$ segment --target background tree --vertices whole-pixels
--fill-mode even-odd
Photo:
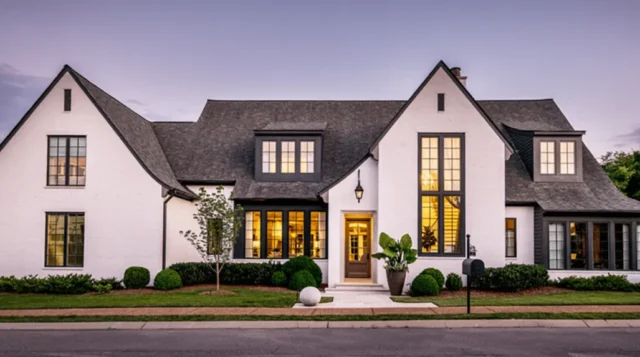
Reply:
[[[617,188],[622,192],[629,197],[640,200],[640,151],[634,151],[629,153],[621,152],[608,152],[601,157],[601,164],[604,170]]]
[[[200,189],[195,205],[197,209],[192,218],[198,222],[199,231],[179,231],[183,236],[195,247],[205,263],[212,268],[216,276],[216,291],[219,291],[220,283],[220,274],[226,263],[231,257],[232,250],[240,231],[243,210],[241,206],[234,207],[233,203],[224,194],[223,186],[218,186],[215,193],[208,193],[204,188]]]

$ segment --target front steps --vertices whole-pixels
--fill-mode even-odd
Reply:
[[[374,293],[389,293],[389,290],[385,288],[381,284],[367,283],[351,283],[347,282],[338,284],[333,288],[325,288],[325,293],[346,292]]]

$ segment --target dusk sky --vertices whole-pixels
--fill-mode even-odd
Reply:
[[[597,157],[609,150],[640,149],[640,118],[637,107],[640,97],[640,0],[436,1],[304,1],[300,0],[226,1],[26,1],[0,0],[0,140],[7,134],[66,63],[149,120],[196,120],[207,99],[407,99],[441,58],[450,66],[460,66],[468,79],[468,88],[476,99],[554,98],[575,129],[587,131],[585,141]]]

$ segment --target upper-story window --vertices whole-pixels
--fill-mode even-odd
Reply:
[[[582,154],[581,132],[570,132],[558,134],[553,132],[546,132],[544,133],[536,133],[533,139],[534,147],[534,170],[533,172],[535,181],[555,182],[578,182],[582,181],[582,162],[581,158]]]
[[[276,141],[262,141],[262,173],[276,173]]]
[[[318,181],[320,178],[320,152],[321,136],[314,137],[310,136],[306,137],[289,136],[283,137],[273,137],[257,136],[256,147],[256,156],[260,161],[256,162],[256,170],[255,175],[257,180],[266,181]]]
[[[86,136],[48,136],[48,169],[47,186],[84,186],[86,179]]]
[[[314,173],[315,158],[314,157],[314,141],[300,141],[300,173]]]
[[[540,144],[540,170],[541,174],[555,174],[555,141],[541,141]]]
[[[560,141],[560,174],[568,174],[572,175],[575,174],[575,141]]]

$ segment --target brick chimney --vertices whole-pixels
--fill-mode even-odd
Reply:
[[[460,67],[453,67],[452,69],[451,67],[451,72],[456,76],[461,83],[462,85],[466,87],[466,82],[467,78],[466,76],[462,76]]]

